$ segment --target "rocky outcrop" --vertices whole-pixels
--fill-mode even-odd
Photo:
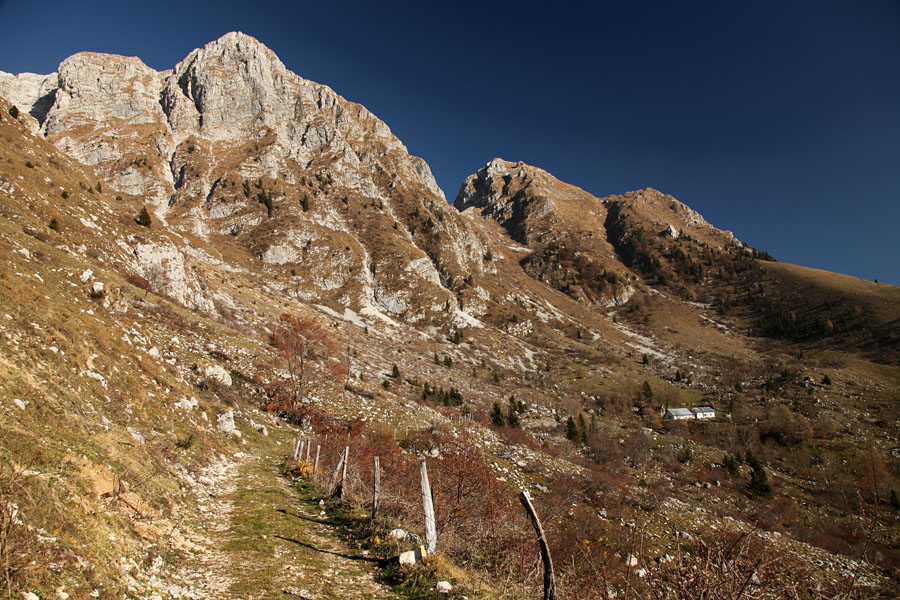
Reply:
[[[71,156],[95,169],[108,193],[154,205],[157,216],[171,230],[216,246],[235,240],[248,251],[243,257],[230,254],[233,268],[256,269],[258,259],[271,266],[271,276],[283,271],[297,278],[289,287],[301,298],[342,304],[356,310],[373,305],[413,320],[440,318],[441,307],[457,303],[448,286],[482,269],[484,248],[477,232],[448,205],[426,162],[412,155],[383,122],[359,104],[347,101],[328,87],[303,78],[287,69],[273,52],[251,36],[234,31],[192,52],[171,70],[159,72],[133,57],[81,52],[63,61],[57,73],[45,76],[0,74],[0,92],[37,118],[41,134]],[[181,273],[184,261],[165,250],[168,275],[162,291],[193,307],[211,306]],[[152,257],[164,250],[137,248],[138,269],[147,277],[147,265],[161,262]]]
[[[124,134],[144,130],[146,141],[155,147],[157,157],[169,164],[181,144],[193,138],[233,147],[274,134],[274,140],[261,155],[246,158],[260,164],[256,168],[246,165],[247,174],[276,178],[289,160],[305,167],[326,152],[334,159],[333,175],[346,187],[374,197],[390,197],[389,188],[370,173],[387,157],[393,158],[396,183],[442,198],[442,194],[424,160],[408,156],[406,149],[385,124],[360,105],[344,100],[328,87],[307,80],[289,71],[272,51],[250,36],[235,31],[193,52],[171,70],[158,73],[137,58],[85,52],[71,56],[62,62],[57,73],[46,75],[0,73],[0,94],[38,118],[46,137],[86,164],[121,163],[127,149],[113,142]],[[133,174],[120,192],[136,193]],[[171,183],[175,183],[178,172],[170,172]]]
[[[515,163],[496,158],[466,179],[454,203],[457,209],[464,212],[475,211],[498,222],[512,238],[530,249],[532,253],[521,261],[527,273],[536,279],[581,300],[604,305],[627,301],[631,294],[620,285],[606,285],[597,276],[607,272],[620,274],[625,270],[615,255],[615,250],[606,240],[605,222],[608,210],[601,200],[580,188],[560,181],[545,171],[521,162]]]
[[[46,75],[39,75],[31,73],[23,73],[16,76],[0,71],[0,96],[5,98],[25,112],[29,113],[39,122],[43,122],[49,109],[55,100],[56,91],[58,86],[58,77],[57,73]]]
[[[154,291],[164,294],[183,305],[207,313],[215,313],[215,306],[205,289],[204,283],[193,273],[185,267],[185,255],[172,243],[160,243],[148,242],[135,244],[134,252],[135,260],[142,276],[147,280]]]

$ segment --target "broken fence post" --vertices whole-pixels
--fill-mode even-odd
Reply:
[[[437,539],[435,517],[430,483],[428,478],[426,462],[423,460],[420,464],[420,477],[422,494],[422,498],[425,520],[425,531],[426,551],[428,555],[435,555],[437,546]]]
[[[532,504],[528,492],[523,490],[519,495],[519,499],[529,516],[536,533],[540,547],[541,556],[544,568],[544,589],[543,600],[556,600],[555,579],[554,571],[551,556],[544,532],[538,516]]]
[[[374,520],[377,516],[379,506],[380,486],[380,470],[379,457],[374,455],[374,466],[373,489],[372,519]]]

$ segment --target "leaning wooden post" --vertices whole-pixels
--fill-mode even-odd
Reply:
[[[556,600],[555,579],[551,556],[542,526],[535,510],[531,502],[528,492],[523,490],[519,496],[520,501],[526,510],[537,535],[544,569],[544,589],[543,600]]]
[[[337,495],[338,491],[339,479],[344,460],[344,453],[340,452],[339,459],[331,475],[329,483],[329,488],[331,491],[332,495]]]
[[[305,440],[301,440],[300,443],[298,450],[297,457],[297,461],[302,460],[303,456],[304,447],[306,442]]]
[[[342,501],[344,499],[345,483],[347,471],[349,460],[349,446],[347,446],[344,451],[343,466],[340,482],[340,492],[339,497]]]
[[[299,436],[295,442],[293,451],[291,455],[291,459],[293,460],[297,460],[298,459],[298,455],[300,442]]]
[[[312,440],[308,439],[307,438],[305,454],[305,459],[307,463],[310,461],[310,454],[311,444]]]
[[[430,483],[428,478],[426,462],[423,460],[420,464],[420,477],[422,494],[422,498],[425,520],[425,530],[426,552],[429,555],[435,555],[437,546],[437,539],[435,517]]]
[[[315,461],[313,465],[313,475],[317,475],[321,445],[317,443],[317,448],[315,456]]]
[[[373,489],[372,521],[376,519],[379,506],[380,494],[380,470],[379,457],[374,455],[374,466]]]

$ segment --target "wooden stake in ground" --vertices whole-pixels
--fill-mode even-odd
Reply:
[[[305,446],[306,441],[301,439],[297,454],[296,460],[302,460],[303,454],[304,444]]]
[[[329,487],[332,491],[332,495],[337,495],[340,473],[343,465],[344,457],[344,453],[342,452],[331,476],[329,483]]]
[[[380,471],[379,456],[374,456],[373,489],[372,520],[376,519],[379,506],[380,494]]]
[[[313,441],[308,439],[306,445],[305,455],[305,459],[307,463],[310,461],[310,456],[311,442]]]
[[[333,473],[331,482],[332,494],[334,496],[343,499],[344,488],[344,484],[346,476],[347,465],[349,453],[349,447],[348,445],[342,453]]]
[[[428,555],[433,555],[436,553],[437,543],[436,524],[430,483],[428,478],[426,462],[422,461],[420,464],[420,477],[422,494],[422,498],[425,520],[425,533],[426,551]]]
[[[552,561],[549,549],[542,526],[527,491],[522,491],[519,496],[520,501],[526,510],[531,520],[537,536],[540,548],[541,556],[544,568],[544,589],[543,600],[556,600],[555,579]]]
[[[349,446],[347,446],[344,452],[343,467],[341,475],[340,484],[340,490],[339,497],[342,501],[344,499],[345,483],[347,471],[349,460]]]
[[[299,449],[300,443],[301,441],[299,437],[298,437],[295,442],[293,451],[291,456],[292,460],[297,460],[298,458]]]
[[[321,445],[317,443],[317,448],[315,456],[315,461],[313,465],[313,475],[317,475]]]

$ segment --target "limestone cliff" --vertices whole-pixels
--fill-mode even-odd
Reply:
[[[57,73],[45,76],[0,74],[0,93],[36,119],[35,130],[69,155],[94,168],[108,192],[123,200],[150,204],[169,230],[170,247],[193,248],[195,262],[201,250],[233,268],[264,272],[281,293],[360,310],[369,308],[413,320],[432,319],[456,307],[453,282],[482,269],[484,249],[477,232],[448,206],[425,161],[410,155],[388,126],[362,106],[346,100],[327,87],[291,73],[271,50],[250,36],[235,31],[192,52],[171,70],[157,72],[136,58],[83,52],[62,61]],[[146,274],[149,266],[142,263],[135,267]]]

